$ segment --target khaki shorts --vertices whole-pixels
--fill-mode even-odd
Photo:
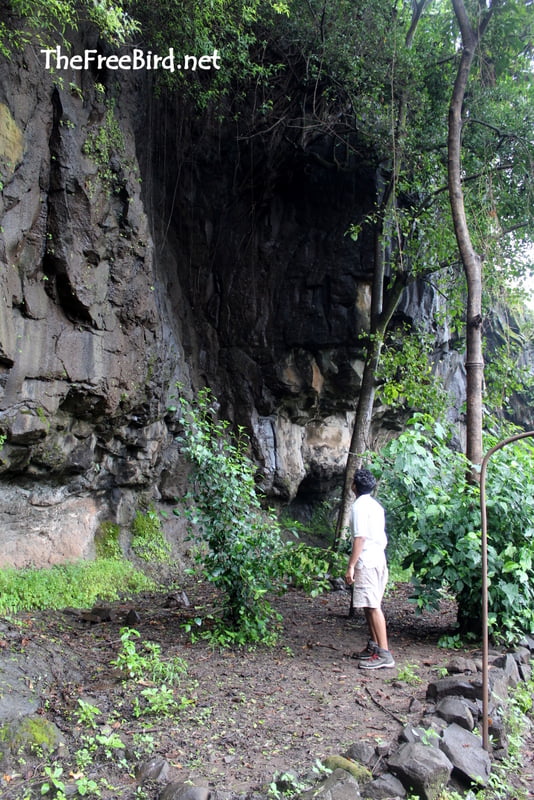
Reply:
[[[380,608],[388,578],[388,569],[386,563],[379,567],[369,568],[364,566],[355,568],[355,577],[353,599],[353,606],[359,608]]]

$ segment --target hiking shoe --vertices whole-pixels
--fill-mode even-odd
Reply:
[[[394,667],[395,666],[395,662],[391,653],[387,650],[377,647],[376,651],[371,656],[366,659],[361,659],[361,660],[358,666],[363,669],[374,669]]]
[[[372,640],[369,640],[366,646],[362,651],[355,653],[352,657],[359,660],[367,660],[371,658],[379,649],[377,643]]]

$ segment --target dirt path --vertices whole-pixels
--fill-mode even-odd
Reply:
[[[396,668],[368,673],[358,669],[352,654],[365,644],[366,634],[362,617],[348,618],[348,594],[339,592],[313,599],[293,590],[275,602],[284,619],[279,643],[274,649],[259,647],[250,652],[212,649],[203,641],[190,644],[182,626],[185,621],[198,613],[198,604],[206,608],[205,588],[194,584],[187,589],[192,607],[169,608],[164,595],[151,595],[136,599],[134,605],[115,604],[111,620],[92,624],[78,616],[55,611],[19,617],[24,626],[4,640],[3,654],[18,652],[25,655],[29,681],[36,670],[48,670],[48,689],[40,710],[63,731],[68,745],[64,763],[73,763],[88,733],[75,721],[79,698],[99,709],[97,724],[117,733],[133,761],[160,754],[171,763],[174,778],[240,794],[264,790],[276,773],[293,770],[300,774],[312,769],[317,759],[342,752],[362,738],[387,750],[407,722],[418,722],[426,706],[426,688],[454,653],[437,647],[439,637],[454,630],[455,608],[445,603],[438,613],[416,616],[405,586],[397,589],[384,601]],[[133,702],[147,684],[125,686],[111,663],[120,650],[120,630],[127,612],[133,607],[139,616],[134,626],[142,640],[159,643],[162,657],[178,656],[186,661],[187,673],[178,692],[188,703],[176,716],[135,717]],[[135,782],[115,757],[99,759],[85,769],[87,773],[116,787],[101,797],[135,798]],[[29,760],[23,777],[27,784],[37,779],[39,765]],[[6,798],[22,798],[12,780]]]

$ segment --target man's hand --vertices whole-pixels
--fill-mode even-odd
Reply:
[[[355,581],[355,569],[364,547],[365,537],[357,536],[353,538],[352,549],[345,576],[345,581],[348,586],[351,586]]]

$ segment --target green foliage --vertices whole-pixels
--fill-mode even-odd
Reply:
[[[276,772],[268,786],[267,797],[271,800],[290,800],[300,795],[304,790],[308,788],[306,784],[301,781],[293,772]]]
[[[334,551],[295,542],[288,542],[275,556],[275,568],[283,581],[296,588],[301,589],[314,597],[332,588],[329,578],[333,575],[339,575],[346,566],[346,557]]]
[[[98,169],[98,179],[105,190],[109,195],[119,187],[118,175],[111,165],[112,157],[116,156],[122,161],[124,160],[125,146],[123,134],[113,108],[112,106],[106,110],[104,121],[89,133],[83,146],[83,153],[94,161]],[[94,194],[96,190],[95,184],[91,180],[88,184],[89,194]]]
[[[139,24],[127,14],[123,3],[110,0],[9,0],[9,6],[14,14],[22,19],[24,27],[9,28],[4,24],[0,24],[0,52],[8,56],[13,49],[21,47],[33,38],[41,45],[45,47],[60,40],[65,42],[69,29],[77,30],[84,21],[89,21],[96,25],[102,37],[112,44],[121,44],[139,30]]]
[[[0,571],[0,613],[7,614],[25,610],[66,607],[71,606],[80,608],[91,606],[97,601],[118,599],[123,593],[133,593],[154,588],[154,582],[133,567],[131,563],[112,558],[59,566],[55,566],[49,569],[23,569],[5,568]]]
[[[337,508],[338,502],[334,499],[328,499],[314,505],[310,518],[305,521],[295,519],[289,514],[284,514],[281,519],[284,526],[287,530],[289,534],[299,537],[307,537],[313,541],[318,541],[322,544],[330,544],[333,540],[335,532],[335,522],[337,514]]]
[[[98,558],[105,559],[122,559],[122,552],[119,541],[120,533],[120,529],[119,525],[110,521],[103,521],[100,525],[95,537],[95,549]]]
[[[100,709],[93,705],[85,701],[81,698],[78,698],[77,704],[79,708],[74,712],[78,724],[86,726],[95,729],[97,726],[96,719],[101,713]]]
[[[409,664],[405,664],[399,668],[397,675],[395,680],[402,681],[408,684],[413,686],[418,685],[422,683],[422,679],[417,673],[418,668],[417,665]]]
[[[63,800],[66,798],[65,791],[66,786],[62,778],[64,770],[59,764],[55,764],[52,766],[44,766],[44,772],[46,779],[41,786],[41,795],[46,795],[50,794],[58,800]]]
[[[171,546],[165,538],[162,528],[160,518],[156,510],[151,506],[146,512],[138,511],[132,523],[132,539],[131,543],[132,551],[139,557],[148,562],[163,562],[167,561],[171,552]]]
[[[402,325],[387,336],[385,349],[376,376],[379,386],[377,393],[382,402],[394,409],[405,409],[415,411],[423,411],[438,419],[444,414],[447,398],[442,382],[433,372],[431,364],[433,351],[433,337],[416,329],[412,331],[407,325]]]
[[[458,600],[458,619],[464,631],[480,632],[481,596],[481,551],[479,488],[466,482],[467,466],[465,457],[451,448],[445,428],[427,416],[416,415],[407,430],[383,449],[374,464],[381,474],[380,495],[387,510],[391,549],[403,558],[405,565],[413,568],[416,601],[419,607],[438,604],[445,588]],[[523,442],[522,445],[502,450],[493,457],[488,473],[487,502],[488,526],[489,622],[490,632],[496,641],[511,642],[534,625],[534,469],[534,447]]]
[[[248,439],[240,428],[237,437],[230,436],[229,423],[216,418],[216,402],[207,388],[199,392],[195,402],[180,398],[180,416],[183,432],[179,439],[183,453],[192,466],[191,482],[192,488],[185,501],[188,505],[186,512],[191,524],[191,534],[199,544],[196,560],[203,578],[222,591],[222,617],[212,635],[219,644],[273,642],[276,637],[270,623],[277,617],[267,597],[268,592],[279,587],[275,566],[275,556],[282,548],[280,526],[273,512],[263,511],[255,483],[256,467],[247,455]]]
[[[173,689],[164,685],[153,687],[148,687],[140,692],[141,699],[135,696],[134,701],[133,713],[134,717],[149,716],[173,716],[189,706],[193,705],[195,701],[190,698],[182,697],[177,702]]]
[[[187,671],[187,665],[181,658],[175,657],[167,661],[161,659],[161,647],[157,643],[149,642],[142,642],[142,650],[138,649],[132,637],[140,638],[140,632],[130,628],[124,628],[120,630],[121,649],[116,658],[110,663],[126,674],[128,678],[139,681],[143,680],[161,684],[178,685],[180,681]]]
[[[156,4],[148,5],[141,0],[132,0],[129,4],[133,14],[141,23],[144,43],[155,52],[166,53],[172,46],[179,61],[184,55],[211,56],[217,49],[221,62],[220,69],[205,71],[178,70],[157,75],[157,80],[191,98],[199,108],[220,108],[223,101],[231,105],[249,83],[265,83],[279,69],[277,64],[271,64],[262,57],[266,45],[262,35],[263,24],[275,35],[277,17],[288,15],[288,4],[283,0],[236,0],[230,4],[225,0],[213,0],[209,3],[199,0],[161,0]]]

